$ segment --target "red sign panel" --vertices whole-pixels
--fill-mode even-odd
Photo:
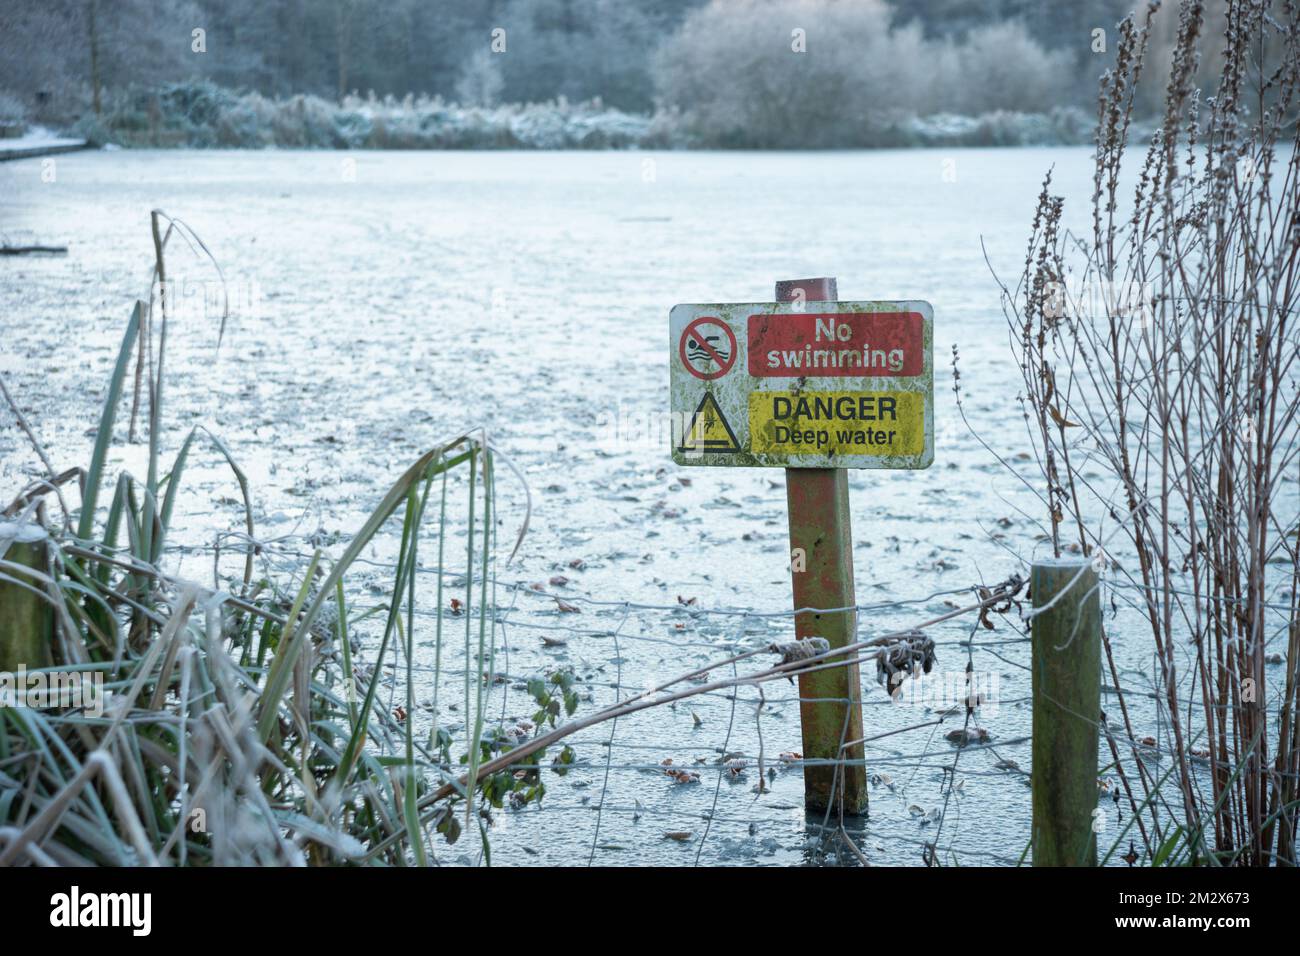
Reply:
[[[748,372],[755,377],[888,377],[921,375],[924,364],[924,319],[918,312],[894,313],[757,314],[748,317]]]

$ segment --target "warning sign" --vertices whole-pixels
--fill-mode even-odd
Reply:
[[[672,350],[670,393],[673,422],[673,458],[680,464],[915,469],[928,467],[933,460],[933,312],[926,301],[888,301],[678,305],[669,315]]]
[[[706,393],[684,431],[679,451],[701,453],[708,452],[729,454],[739,452],[740,448],[735,435],[714,398],[711,394]]]

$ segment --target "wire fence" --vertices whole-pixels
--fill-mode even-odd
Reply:
[[[416,763],[428,782],[419,804],[427,816],[441,796],[465,792],[466,753],[474,739],[485,742],[481,771],[535,774],[547,789],[541,802],[515,806],[510,798],[482,804],[474,821],[482,837],[453,844],[425,831],[429,855],[438,864],[500,863],[713,865],[762,863],[951,865],[969,862],[1016,866],[1029,858],[1032,719],[1030,621],[1045,608],[1029,608],[1020,563],[998,584],[979,582],[842,608],[771,610],[678,597],[674,602],[609,598],[561,577],[545,584],[417,564],[414,575],[445,600],[405,608],[413,633],[378,656],[383,621],[394,597],[379,583],[399,569],[374,552],[357,558],[347,585],[354,687],[335,686],[340,697],[377,690],[376,726],[367,744],[381,760],[400,761],[413,729]],[[1118,863],[1182,813],[1167,770],[1177,751],[1167,732],[1158,667],[1141,668],[1138,653],[1103,690],[1103,713],[1094,725],[1104,754],[1094,831],[1105,862]],[[259,586],[274,588],[287,621],[296,591],[309,588],[322,543],[308,536],[267,541],[229,532],[213,546],[169,544],[166,563],[211,570],[210,601],[251,608],[236,592],[247,551],[260,561]],[[864,767],[871,805],[866,816],[849,816],[838,806],[810,814],[804,806],[804,771]],[[801,723],[808,708],[856,703],[865,713],[863,737],[849,740],[846,720],[836,755],[802,754]],[[797,614],[856,613],[859,638],[848,647],[790,656]],[[801,675],[851,665],[862,668],[858,700],[801,693]],[[1098,586],[1110,618],[1145,610],[1143,589],[1107,575]],[[328,617],[318,627],[315,652],[328,661],[342,651]],[[1128,732],[1104,711],[1121,693],[1128,704],[1124,725],[1151,731]],[[537,695],[559,676],[567,694],[558,710]],[[410,835],[395,833],[360,859],[371,857]],[[471,633],[480,610],[488,626],[486,643]],[[1132,782],[1140,779],[1152,797],[1139,807]],[[134,560],[124,547],[118,556],[128,569]],[[277,605],[262,594],[259,614]]]
[[[387,714],[399,722],[415,721],[422,739],[432,742],[442,730],[461,743],[471,726],[464,686],[480,679],[487,690],[483,705],[498,756],[551,731],[529,693],[529,683],[568,670],[579,698],[574,713],[557,722],[561,728],[606,714],[562,741],[576,753],[572,763],[557,765],[551,748],[542,760],[519,759],[512,772],[542,771],[549,792],[537,809],[487,808],[485,841],[472,851],[435,847],[435,857],[466,863],[543,860],[551,863],[688,862],[935,863],[968,858],[1011,865],[1021,860],[985,824],[1017,808],[1024,839],[1028,837],[1028,688],[1004,695],[998,687],[1002,669],[1028,670],[1028,635],[1019,614],[1020,581],[947,588],[848,608],[768,610],[677,599],[673,603],[617,599],[490,574],[492,640],[484,656],[470,640],[435,648],[418,634],[410,661],[401,647],[376,670],[358,666],[362,678],[378,680]],[[867,715],[863,740],[840,739],[841,756],[815,757],[801,753],[799,709],[852,702],[845,698],[801,695],[798,672],[863,664],[860,703]],[[802,774],[808,767],[866,767],[873,804],[865,817],[803,812]],[[826,613],[855,611],[861,623],[859,647],[802,662],[781,662],[780,649],[795,638],[795,616],[810,610]],[[311,541],[252,541],[236,533],[222,544],[231,557],[252,545],[271,576],[294,581],[314,555]],[[924,632],[939,661],[933,674],[916,673],[894,686],[873,666],[880,651]],[[449,629],[472,618],[475,608],[452,598],[444,607],[417,606],[415,620]],[[455,752],[428,745],[422,754],[427,770],[446,787],[465,771]],[[359,636],[354,659],[361,663],[374,643],[354,623],[387,608],[381,594],[349,611]],[[968,837],[957,804],[972,808],[985,790],[993,799]],[[417,577],[463,588],[465,573],[418,566]],[[400,691],[409,670],[417,683],[418,713],[406,713]],[[398,570],[393,562],[359,556],[353,564],[382,577]],[[177,547],[172,550],[206,561],[212,548]],[[383,752],[397,754],[401,737],[373,742]],[[843,755],[855,743],[865,748],[863,760]]]

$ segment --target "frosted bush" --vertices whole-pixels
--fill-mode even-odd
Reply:
[[[880,0],[840,3],[829,0],[714,0],[690,14],[660,49],[655,61],[656,82],[662,104],[681,108],[683,127],[703,144],[748,147],[805,147],[894,145],[909,138],[1000,142],[1039,137],[1031,122],[990,115],[945,131],[917,114],[963,114],[969,117],[1004,109],[1038,113],[1061,107],[1069,76],[1069,54],[1044,52],[1017,22],[974,29],[962,42],[926,40],[917,24],[891,30],[889,8]]]
[[[848,5],[819,0],[717,0],[687,16],[678,33],[661,48],[654,66],[661,100],[681,107],[688,129],[703,139],[724,146],[803,146],[842,145],[864,121],[871,103],[887,103],[894,108],[910,105],[900,100],[909,86],[902,77],[891,77],[899,67],[888,56],[889,10],[877,0]]]
[[[1047,52],[1042,49],[1018,22],[1006,22],[973,29],[945,65],[956,73],[938,79],[940,87],[950,92],[949,108],[972,115],[991,111],[1012,110],[1026,112],[1044,112],[1062,105],[1066,99],[1071,76],[1071,56],[1064,51]]]
[[[216,142],[218,146],[246,148],[274,145],[274,126],[275,106],[259,94],[253,93],[239,99],[221,114],[216,124]]]
[[[0,124],[22,124],[27,114],[26,104],[18,96],[0,89]]]

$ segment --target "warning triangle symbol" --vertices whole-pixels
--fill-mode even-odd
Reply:
[[[679,450],[685,452],[706,453],[736,453],[741,451],[739,444],[716,401],[711,393],[706,393],[693,415],[690,422],[683,435]]]

